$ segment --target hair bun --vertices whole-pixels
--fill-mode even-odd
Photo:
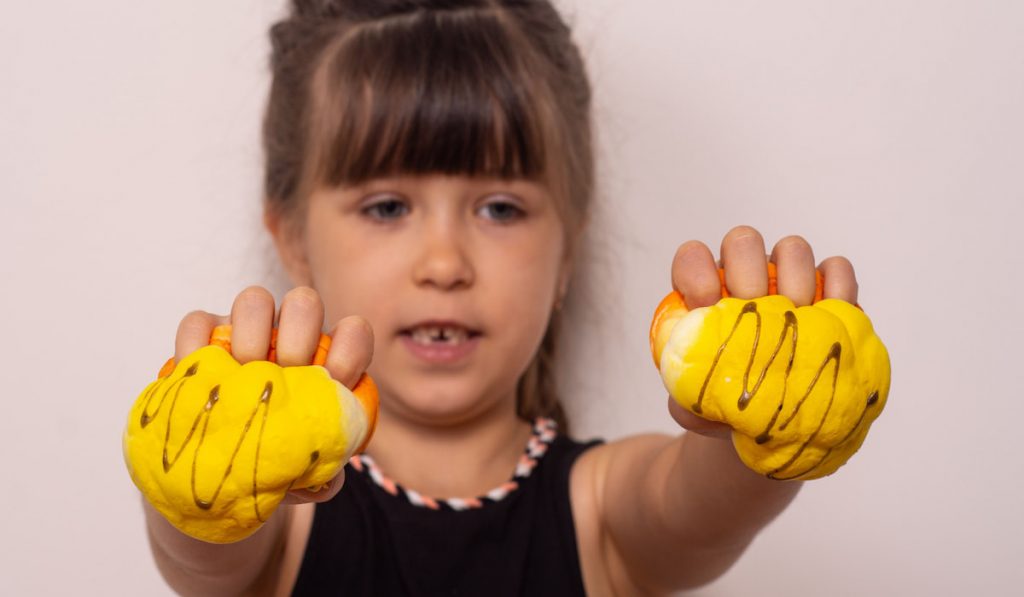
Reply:
[[[440,11],[487,7],[490,3],[485,0],[293,0],[292,11],[296,17],[313,19],[334,18],[343,18],[355,21],[372,20],[424,10]]]

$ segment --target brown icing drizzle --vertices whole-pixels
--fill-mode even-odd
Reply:
[[[789,379],[797,349],[798,335],[798,322],[793,312],[787,310],[784,314],[785,321],[777,342],[766,363],[758,375],[753,387],[750,386],[750,378],[761,337],[762,318],[755,302],[747,302],[741,310],[729,333],[718,349],[702,385],[696,401],[690,408],[695,414],[703,413],[702,404],[708,387],[721,358],[745,317],[753,317],[755,321],[754,335],[743,379],[742,390],[737,402],[738,410],[743,411],[756,396],[770,368],[785,346],[789,345],[789,356],[786,366],[781,395],[778,405],[765,428],[755,439],[756,444],[764,444],[772,439],[771,431],[776,428],[781,432],[791,423],[818,383],[828,366],[832,363],[831,389],[826,407],[816,428],[785,463],[765,475],[770,478],[782,480],[794,479],[812,472],[824,462],[835,447],[828,449],[817,462],[807,469],[787,476],[780,476],[781,472],[793,465],[822,429],[834,402],[841,362],[841,345],[837,342],[832,344],[828,353],[822,361],[809,385],[786,418],[779,422],[787,398]],[[836,446],[843,445],[861,425],[869,408],[878,402],[878,390],[869,395],[855,425]]]
[[[170,376],[158,380],[160,381],[153,385],[147,393],[140,418],[140,424],[141,428],[145,428],[157,415],[165,400],[168,393],[171,388],[167,388],[161,396],[160,400],[157,404],[155,409],[152,413],[148,412],[149,407],[158,389]],[[180,386],[186,379],[195,375],[198,370],[199,363],[197,362],[192,364],[185,373],[171,387],[178,386],[174,398],[176,401]]]
[[[246,420],[219,482],[209,499],[200,498],[196,485],[197,468],[211,413],[220,400],[220,385],[215,385],[210,391],[208,399],[193,419],[191,427],[172,458],[169,454],[173,415],[181,390],[199,370],[200,362],[196,361],[177,379],[170,381],[172,376],[162,378],[146,393],[139,425],[144,429],[156,418],[168,396],[173,391],[168,409],[162,454],[162,467],[165,474],[170,472],[194,438],[196,438],[191,469],[191,490],[194,504],[202,510],[210,510],[219,496],[231,472],[241,447],[256,421],[258,427],[252,477],[252,493],[254,513],[259,523],[266,521],[259,507],[258,471],[260,452],[269,411],[270,402],[273,392],[273,382],[268,380]],[[319,451],[314,450],[310,455],[309,463],[302,473],[289,484],[285,491],[290,491],[297,480],[309,472],[319,459]],[[149,408],[158,393],[160,397],[152,413]],[[158,392],[162,386],[164,392]]]

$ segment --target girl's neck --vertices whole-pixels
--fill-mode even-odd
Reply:
[[[385,409],[381,409],[379,425],[368,452],[384,473],[394,481],[423,495],[439,498],[479,496],[508,480],[511,475],[531,433],[531,424],[522,421],[506,408],[496,408],[454,425],[434,425],[413,420]]]

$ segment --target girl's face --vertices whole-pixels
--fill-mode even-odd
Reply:
[[[431,175],[376,179],[358,186],[318,190],[308,199],[304,236],[297,240],[289,268],[295,281],[313,286],[323,297],[328,325],[347,315],[358,314],[370,321],[376,339],[370,372],[380,387],[383,407],[392,414],[423,422],[454,423],[497,406],[512,408],[517,381],[538,348],[558,296],[563,293],[567,279],[564,230],[552,197],[542,186],[530,182]]]

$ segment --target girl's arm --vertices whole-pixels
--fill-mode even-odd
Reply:
[[[178,531],[151,506],[143,500],[150,545],[157,566],[167,583],[177,592],[183,595],[270,595],[275,586],[291,518],[291,508],[279,508],[257,532],[242,541],[225,545],[209,543],[192,538]]]
[[[585,498],[601,531],[595,538],[602,570],[589,589],[608,583],[620,594],[656,594],[700,586],[720,576],[736,561],[760,530],[787,506],[800,488],[800,483],[771,481],[747,469],[735,454],[730,441],[688,433],[676,438],[657,435],[638,436],[585,452],[572,476],[582,479],[573,488],[590,494]]]
[[[599,531],[595,534],[580,526],[581,555],[587,580],[628,592],[664,592],[706,584],[721,575],[736,561],[760,530],[788,505],[802,486],[799,482],[770,480],[748,469],[737,457],[725,425],[704,421],[668,400],[673,417],[691,432],[675,438],[658,435],[634,437],[589,451],[582,456],[573,473],[573,507],[581,512],[581,525],[587,525],[588,518]],[[731,295],[751,299],[768,293],[765,252],[762,236],[750,227],[739,227],[729,232],[722,243],[722,259]],[[673,283],[692,308],[714,304],[722,296],[717,268],[710,251],[701,243],[686,243],[680,248],[673,265]],[[815,284],[814,256],[806,242],[796,236],[779,241],[770,257],[777,267],[779,292],[791,298],[797,306],[812,302]],[[856,283],[849,262],[841,258],[828,259],[819,267],[825,277],[825,295],[856,303]],[[586,560],[599,562],[605,571],[588,574]]]

